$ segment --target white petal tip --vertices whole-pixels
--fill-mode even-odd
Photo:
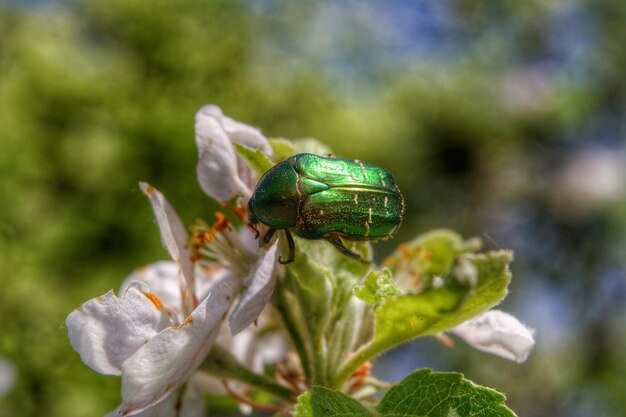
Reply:
[[[145,195],[149,197],[153,194],[154,190],[154,188],[153,186],[146,182],[139,182],[139,184],[140,188]]]
[[[506,359],[520,363],[524,362],[527,358],[535,343],[534,336],[534,330],[528,327],[523,324],[513,316],[499,310],[491,310],[469,320],[453,329],[451,331],[461,338],[467,343],[476,349],[499,356]]]

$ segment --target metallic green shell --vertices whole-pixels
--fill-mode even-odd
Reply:
[[[299,221],[294,230],[297,235],[311,239],[321,238],[331,233],[336,233],[349,240],[366,240],[383,238],[393,235],[401,221],[403,206],[402,196],[398,193],[394,193],[386,190],[358,187],[346,187],[334,188],[311,195],[306,199],[301,207]]]
[[[325,184],[329,187],[369,187],[386,189],[395,193],[400,193],[390,172],[377,166],[356,160],[323,157],[311,154],[298,154],[288,159],[294,159],[294,169],[304,178],[321,183]]]
[[[272,228],[279,229],[290,229],[299,236],[310,239],[316,239],[336,235],[348,240],[366,240],[384,238],[394,234],[401,222],[403,211],[403,199],[391,174],[386,170],[377,166],[355,160],[324,157],[311,154],[297,154],[276,165],[261,178],[249,203],[250,217]]]

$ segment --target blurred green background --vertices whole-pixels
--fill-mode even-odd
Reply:
[[[157,0],[33,1],[0,2],[0,416],[99,416],[119,404],[119,378],[102,376],[85,367],[68,343],[63,319],[82,302],[117,287],[131,269],[166,257],[147,201],[138,190],[137,181],[147,180],[166,194],[185,222],[210,216],[215,207],[201,192],[195,180],[194,112],[205,103],[217,104],[231,117],[261,128],[268,137],[315,137],[330,145],[337,156],[363,159],[391,169],[406,199],[406,218],[397,239],[375,246],[380,260],[397,244],[431,228],[450,227],[467,236],[482,236],[487,248],[512,248],[516,253],[511,294],[501,307],[537,329],[537,345],[529,360],[520,366],[460,345],[451,351],[431,340],[413,342],[383,357],[375,373],[391,380],[401,379],[412,367],[463,371],[469,379],[507,393],[509,405],[521,416],[624,416],[626,403],[626,4],[623,0],[475,1],[447,0],[335,1],[262,1]]]

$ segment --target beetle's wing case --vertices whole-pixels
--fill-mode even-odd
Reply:
[[[390,237],[397,229],[401,221],[403,212],[403,200],[392,176],[387,170],[374,165],[354,160],[323,157],[311,154],[300,154],[293,157],[293,167],[299,175],[299,187],[302,192],[298,221],[294,230],[299,236],[312,239],[320,238],[332,234],[338,234],[349,240],[366,240]]]
[[[393,176],[386,170],[374,165],[356,160],[324,157],[312,154],[300,154],[293,156],[294,162],[293,167],[300,176],[326,185],[329,187],[368,187],[383,188],[394,192],[398,192]]]
[[[300,209],[300,217],[294,232],[300,236],[311,239],[319,238],[329,234],[339,234],[349,240],[366,240],[383,238],[391,236],[399,226],[402,218],[403,204],[402,197],[399,193],[378,189],[350,187],[351,188],[334,187],[327,190],[310,195],[305,199]]]

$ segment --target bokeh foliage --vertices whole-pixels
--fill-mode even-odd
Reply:
[[[511,407],[523,416],[610,416],[626,408],[625,314],[626,284],[626,198],[624,192],[578,207],[559,201],[558,176],[574,157],[596,147],[624,153],[626,101],[626,3],[620,0],[497,2],[428,1],[356,2],[172,0],[142,1],[11,2],[0,6],[0,355],[13,363],[18,377],[15,388],[0,400],[0,416],[94,416],[113,409],[119,401],[118,379],[98,375],[82,364],[67,342],[64,317],[83,301],[116,287],[134,267],[165,258],[148,204],[136,184],[145,179],[164,192],[188,224],[198,215],[208,219],[216,208],[200,191],[195,180],[196,153],[193,138],[193,114],[203,104],[216,103],[231,117],[259,127],[270,137],[316,137],[329,144],[337,155],[364,159],[391,169],[407,201],[407,215],[398,238],[376,246],[380,260],[393,245],[434,227],[452,227],[467,236],[486,234],[493,246],[514,249],[513,292],[506,307],[539,329],[537,350],[526,365],[515,365],[461,348],[441,353],[441,346],[410,345],[412,362],[399,368],[428,366],[465,372],[470,379],[506,392]]]

